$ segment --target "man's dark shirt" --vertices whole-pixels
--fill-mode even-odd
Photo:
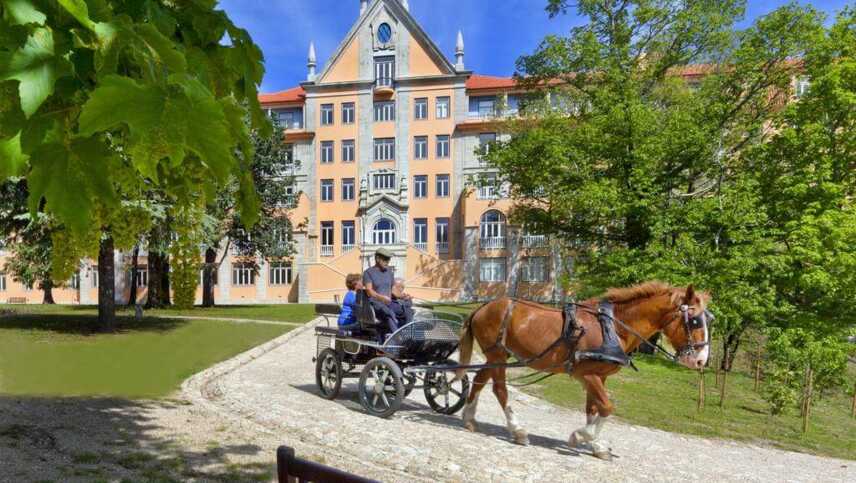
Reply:
[[[383,271],[375,265],[364,271],[363,278],[364,285],[371,283],[374,291],[379,294],[389,297],[391,296],[391,290],[394,279],[393,271],[390,266],[384,271]]]

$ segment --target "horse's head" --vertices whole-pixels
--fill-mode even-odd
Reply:
[[[662,329],[664,334],[675,349],[678,362],[691,369],[698,369],[706,365],[709,354],[710,334],[708,326],[713,319],[713,315],[706,309],[710,296],[705,292],[696,292],[691,284],[686,290],[675,290],[671,296],[672,309],[666,319]]]

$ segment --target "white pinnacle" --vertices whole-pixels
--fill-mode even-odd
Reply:
[[[464,42],[463,35],[461,30],[459,30],[457,35],[456,46],[456,64],[455,66],[456,70],[461,71],[465,70],[464,61]]]

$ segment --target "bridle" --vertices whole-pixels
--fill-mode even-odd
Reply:
[[[686,304],[682,304],[679,309],[681,313],[681,318],[687,337],[687,344],[677,350],[672,357],[676,360],[682,357],[695,355],[696,351],[704,348],[710,345],[710,334],[708,326],[708,321],[713,321],[716,317],[707,309],[691,317],[689,313],[689,306]],[[702,342],[693,343],[690,337],[693,331],[703,329],[705,334],[705,340]]]

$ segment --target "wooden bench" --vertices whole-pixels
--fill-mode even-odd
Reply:
[[[300,458],[296,457],[294,449],[287,446],[280,446],[277,450],[277,468],[278,482],[283,483],[312,482],[323,483],[341,482],[346,483],[379,483],[376,481],[348,473],[338,469]]]
[[[27,302],[27,298],[25,297],[9,297],[7,300],[7,304],[26,304]]]

